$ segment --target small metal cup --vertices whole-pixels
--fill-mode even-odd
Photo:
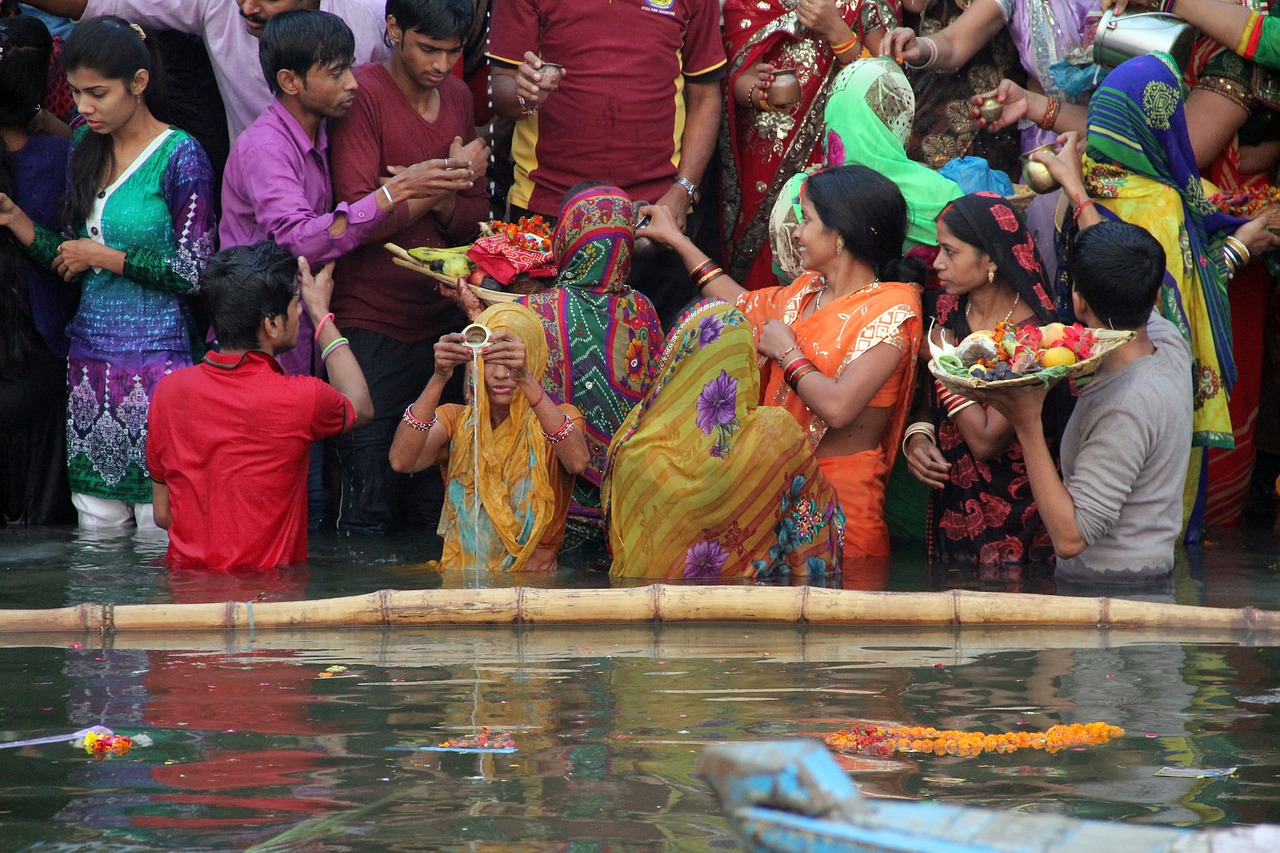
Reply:
[[[556,63],[543,61],[542,66],[539,71],[543,78],[539,84],[540,88],[548,91],[552,91],[558,88],[559,83],[565,72],[565,67]]]
[[[984,99],[982,103],[978,108],[979,114],[987,123],[992,123],[998,120],[1003,114],[1004,106],[995,96],[991,96]]]
[[[486,326],[477,323],[473,323],[464,328],[462,332],[465,344],[473,349],[478,350],[484,347],[489,341],[491,337],[491,331]]]
[[[1056,153],[1057,149],[1053,143],[1037,147],[1020,156],[1024,164],[1024,173],[1027,184],[1036,194],[1045,194],[1060,188],[1060,184],[1053,177],[1046,166],[1034,159],[1034,155],[1040,152]]]
[[[766,101],[769,105],[780,108],[790,107],[801,100],[802,92],[795,69],[778,69],[773,72],[773,79],[767,90]]]
[[[639,236],[634,239],[634,253],[638,255],[651,253],[656,248],[653,240],[647,237]],[[635,201],[634,206],[636,212],[635,217],[634,228],[638,230],[649,225],[651,221],[651,215],[639,213],[640,208],[650,204],[646,201]]]

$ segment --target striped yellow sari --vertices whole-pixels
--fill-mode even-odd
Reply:
[[[785,409],[759,406],[759,373],[751,326],[743,314],[725,303],[707,300],[688,312],[668,336],[654,385],[626,419],[611,443],[602,497],[609,524],[613,576],[667,578],[747,577],[765,581],[797,580],[819,584],[838,583],[844,531],[844,514],[798,423]]]

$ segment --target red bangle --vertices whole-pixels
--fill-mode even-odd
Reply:
[[[1061,105],[1059,99],[1051,96],[1047,96],[1047,105],[1043,116],[1038,125],[1042,130],[1048,131],[1052,131]]]
[[[314,339],[317,343],[320,337],[321,331],[324,325],[328,322],[334,320],[335,315],[331,312],[324,316],[320,322],[316,326],[314,335]]]

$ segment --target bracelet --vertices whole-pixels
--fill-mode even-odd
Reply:
[[[538,107],[529,108],[529,102],[521,95],[517,95],[516,98],[521,111],[522,117],[528,117],[536,113]]]
[[[788,366],[784,368],[784,381],[793,388],[796,388],[798,381],[804,376],[819,370],[815,364],[808,358],[803,356],[793,360]]]
[[[1240,240],[1233,235],[1228,235],[1225,240],[1226,244],[1236,250],[1242,258],[1242,265],[1248,264],[1251,258],[1251,254],[1247,246]]]
[[[850,51],[859,41],[859,36],[854,32],[847,41],[838,45],[832,46],[833,55],[839,56]]]
[[[546,395],[543,389],[539,388],[540,394],[536,401],[531,401],[529,405],[530,409],[531,410],[535,409],[542,401]]]
[[[907,445],[910,438],[914,435],[920,434],[927,435],[932,443],[936,444],[936,429],[933,423],[926,421],[918,421],[909,425],[905,431],[902,443],[902,451],[904,455],[907,453]]]
[[[544,438],[551,444],[557,444],[565,440],[574,432],[575,428],[571,418],[567,413],[564,417],[564,422],[562,426],[554,432],[549,434],[543,431]]]
[[[798,391],[798,382],[804,377],[812,373],[819,372],[817,367],[811,364],[807,364],[797,369],[791,373],[788,383],[793,389]]]
[[[314,339],[318,343],[323,326],[328,322],[334,320],[335,315],[331,312],[324,316],[320,322],[315,326]]]
[[[919,38],[919,42],[928,44],[930,49],[930,54],[929,58],[919,65],[913,65],[908,62],[904,63],[906,67],[915,70],[924,70],[929,68],[936,62],[938,55],[938,49],[936,44],[931,38]]]
[[[935,380],[938,401],[944,408],[948,416],[952,418],[961,411],[977,402],[947,389],[939,381]]]
[[[1240,255],[1238,249],[1228,243],[1223,245],[1223,253],[1224,261],[1227,267],[1227,275],[1228,279],[1233,278],[1243,266],[1247,265],[1247,260]]]
[[[1090,199],[1081,203],[1078,197],[1076,199],[1077,205],[1073,215],[1073,221],[1078,222],[1079,219],[1084,210],[1088,207],[1095,204],[1094,200]]]
[[[715,279],[725,274],[721,267],[713,265],[710,269],[703,273],[699,279],[694,282],[696,288],[700,290]]]
[[[1162,0],[1158,5],[1158,11],[1169,14],[1173,14],[1174,4],[1175,6],[1175,0]]]
[[[344,346],[349,346],[349,340],[345,337],[338,337],[324,348],[321,354],[322,361],[327,361],[327,358],[336,350]]]
[[[796,343],[777,357],[778,364],[785,369],[786,365],[784,363],[788,355],[801,348],[797,342]]]
[[[716,266],[714,261],[707,259],[690,271],[689,278],[691,282],[695,282],[708,270]]]
[[[380,187],[380,191],[384,194],[389,205],[393,212],[395,208],[395,203],[391,194],[386,184],[384,184]]]
[[[1043,116],[1037,126],[1046,131],[1052,131],[1061,105],[1060,100],[1052,96],[1047,96],[1047,105]]]
[[[1258,47],[1263,30],[1262,23],[1264,18],[1256,11],[1250,11],[1250,16],[1244,27],[1234,52],[1247,60],[1253,59]]]
[[[401,420],[412,428],[421,432],[428,432],[437,422],[437,416],[434,412],[430,421],[424,422],[416,418],[412,413],[412,402],[405,410]]]

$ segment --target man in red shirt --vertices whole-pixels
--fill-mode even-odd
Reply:
[[[312,444],[369,423],[374,408],[360,367],[328,310],[332,289],[331,263],[313,278],[305,258],[294,259],[287,249],[268,242],[224,250],[208,263],[201,279],[202,294],[223,348],[209,353],[202,363],[167,376],[156,386],[148,417],[147,460],[152,475],[155,523],[169,530],[169,564],[224,569],[275,567],[303,562],[307,555],[307,460]],[[330,384],[309,376],[287,376],[274,357],[296,346],[303,301],[317,331],[317,342],[328,371]],[[301,300],[294,280],[300,272]]]

